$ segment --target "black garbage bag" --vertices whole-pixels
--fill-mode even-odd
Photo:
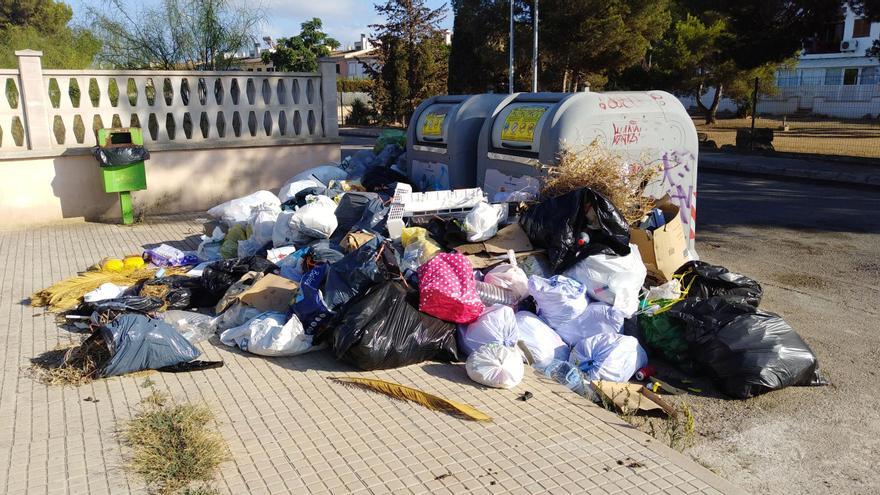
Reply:
[[[361,184],[367,191],[381,194],[387,197],[392,197],[396,188],[396,184],[399,182],[412,185],[410,179],[406,176],[390,168],[378,166],[368,168],[361,180]],[[415,185],[413,185],[413,191],[417,190]]]
[[[790,386],[825,384],[818,373],[818,361],[808,346],[792,328],[778,315],[760,310],[746,303],[736,302],[720,297],[705,299],[687,298],[667,311],[669,316],[684,322],[684,336],[690,350],[689,354],[696,364],[706,368],[719,383],[723,391],[730,396],[742,399]]]
[[[594,254],[611,254],[623,256],[630,254],[629,241],[630,237],[628,224],[623,216],[607,198],[589,188],[583,188],[541,202],[528,209],[520,218],[520,223],[532,244],[546,249],[554,273],[560,273],[572,265],[577,261]]]
[[[184,309],[208,307],[214,306],[219,298],[213,293],[207,290],[204,285],[201,277],[190,277],[183,275],[173,275],[156,279],[152,279],[144,282],[143,286],[163,286],[167,287],[167,292],[163,297],[165,303],[168,309]]]
[[[98,330],[109,351],[111,356],[100,372],[102,376],[117,376],[142,370],[163,368],[194,360],[202,353],[195,347],[173,327],[162,320],[139,314],[123,314]]]
[[[757,281],[743,275],[729,271],[724,267],[710,264],[702,261],[689,261],[683,265],[676,271],[676,275],[682,275],[681,282],[682,287],[689,288],[687,296],[705,299],[715,296],[719,296],[734,301],[742,301],[758,308],[763,294],[763,289]]]
[[[384,236],[388,236],[387,225],[387,215],[390,209],[381,198],[375,196],[365,207],[359,220],[348,231],[366,231],[375,233]]]
[[[337,311],[347,302],[373,285],[399,274],[394,249],[390,242],[380,237],[375,237],[366,243],[329,266],[323,292],[325,305],[332,311]]]
[[[216,299],[215,304],[225,293],[233,283],[237,281],[247,272],[254,271],[265,273],[275,273],[279,269],[275,264],[260,256],[249,256],[240,258],[234,258],[218,261],[206,267],[203,272],[201,279],[203,287]]]
[[[304,271],[309,270],[320,264],[332,264],[342,259],[345,254],[339,249],[337,244],[332,243],[326,239],[321,239],[311,243],[307,252],[303,257],[303,265]]]
[[[101,167],[106,167],[126,165],[150,159],[150,154],[143,146],[135,145],[130,146],[106,148],[102,147],[93,147],[92,152],[99,163]]]
[[[348,305],[335,326],[333,333],[332,347],[337,359],[343,359],[364,370],[387,369],[405,366],[428,360],[458,360],[454,325],[418,311],[418,293],[409,292],[397,281],[389,281],[374,286]]]
[[[132,295],[126,295],[112,299],[99,301],[92,303],[83,303],[90,306],[90,310],[101,312],[107,311],[130,312],[136,312],[145,313],[158,310],[163,306],[163,300],[153,297],[147,297]]]
[[[363,192],[348,192],[343,195],[338,204],[335,214],[337,221],[337,227],[330,238],[331,242],[337,243],[343,239],[361,219],[367,207],[371,201],[378,198],[378,194]]]

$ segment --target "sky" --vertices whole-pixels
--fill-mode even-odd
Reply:
[[[294,35],[299,33],[301,23],[314,17],[320,18],[323,22],[325,32],[338,40],[346,47],[360,39],[360,32],[369,35],[368,25],[380,22],[373,7],[374,0],[238,0],[247,5],[262,4],[267,19],[258,37],[269,35],[274,39]],[[89,22],[85,14],[86,5],[97,7],[103,5],[103,0],[64,0],[73,7],[76,21],[84,24]],[[161,0],[123,0],[124,3],[135,9],[142,5],[158,4]],[[451,29],[453,20],[451,9],[447,6],[447,17],[443,22],[441,27]],[[432,8],[437,8],[447,2],[443,0],[426,0],[427,5]]]

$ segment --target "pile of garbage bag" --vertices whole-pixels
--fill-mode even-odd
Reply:
[[[655,212],[631,227],[609,199],[587,187],[526,205],[494,204],[485,198],[467,211],[408,217],[399,237],[391,237],[387,223],[397,185],[408,183],[401,133],[382,134],[375,149],[362,151],[337,164],[322,165],[294,175],[276,193],[264,189],[210,208],[199,247],[191,252],[166,244],[145,249],[136,267],[126,259],[102,265],[89,280],[77,313],[89,316],[111,356],[102,368],[105,376],[190,363],[201,354],[197,346],[211,339],[236,351],[274,358],[327,349],[338,359],[364,370],[395,368],[427,361],[460,362],[468,377],[487,388],[517,388],[529,366],[586,397],[601,382],[629,382],[635,375],[650,381],[654,363],[664,362],[684,373],[708,376],[730,397],[744,398],[789,386],[821,383],[817,360],[805,342],[777,315],[758,309],[763,291],[755,280],[699,260],[688,260],[675,273],[658,270],[657,251],[643,252],[648,233],[668,219]],[[108,269],[140,270],[129,285],[126,277],[100,277]],[[631,229],[643,229],[636,242],[631,244]],[[669,275],[668,280],[655,280],[657,273]],[[43,290],[41,300],[52,299]]]

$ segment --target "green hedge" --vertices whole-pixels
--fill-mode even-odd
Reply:
[[[337,79],[337,92],[369,92],[373,86],[373,81],[370,79]]]

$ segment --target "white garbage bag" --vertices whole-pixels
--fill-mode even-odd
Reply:
[[[537,368],[542,369],[548,366],[555,359],[562,361],[568,361],[570,349],[557,333],[533,313],[526,311],[520,311],[515,314],[519,337],[529,351],[534,361],[533,365]]]
[[[528,288],[528,277],[522,269],[508,263],[503,263],[491,269],[484,277],[484,282],[510,290],[515,296],[517,301],[524,299],[529,295]]]
[[[569,361],[573,365],[589,376],[590,380],[601,380],[615,382],[627,382],[635,373],[639,369],[648,364],[647,356],[635,337],[624,335],[608,333],[601,333],[586,338],[579,342],[573,349]]]
[[[328,164],[311,168],[296,175],[287,181],[289,183],[304,180],[315,180],[321,183],[325,186],[332,180],[344,180],[348,178],[348,173],[337,165],[333,164]]]
[[[291,225],[291,220],[295,212],[293,211],[282,211],[278,216],[275,224],[273,228],[272,238],[273,246],[276,248],[295,245],[294,241],[296,237],[296,232]]]
[[[262,313],[262,311],[247,305],[240,302],[235,302],[230,307],[214,318],[211,323],[215,332],[220,333],[231,328],[239,326],[244,324]]]
[[[220,250],[225,234],[220,227],[215,227],[211,236],[201,235],[201,241],[197,249],[197,255],[201,261],[216,261],[221,259]]]
[[[267,203],[254,207],[248,220],[249,225],[252,231],[251,239],[260,244],[260,247],[264,246],[272,241],[273,232],[277,219],[281,212],[280,206]]]
[[[602,333],[620,334],[622,331],[626,314],[617,308],[604,303],[597,302],[589,304],[586,310],[575,318],[559,326],[555,330],[565,343],[572,346],[587,337]]]
[[[481,315],[473,322],[469,324],[462,335],[460,348],[467,356],[483,345],[490,343],[498,343],[510,347],[515,347],[519,338],[515,315],[511,307],[500,304],[495,304],[485,309]]]
[[[128,287],[126,286],[121,286],[108,282],[102,284],[97,288],[83,295],[83,300],[87,303],[93,303],[117,298],[121,296]]]
[[[278,196],[279,200],[283,203],[295,198],[296,194],[305,189],[315,187],[326,187],[324,184],[314,179],[305,179],[303,180],[292,180],[280,188]]]
[[[325,239],[330,237],[337,227],[338,223],[335,213],[337,205],[331,198],[321,195],[311,195],[307,197],[308,203],[298,208],[290,218],[290,224],[295,232],[294,240],[295,244],[305,243],[313,239]]]
[[[215,219],[222,221],[229,227],[236,223],[246,223],[251,214],[251,209],[255,206],[263,204],[271,204],[280,208],[281,203],[276,195],[268,191],[261,190],[246,196],[231,200],[216,206],[208,210],[208,215]]]
[[[539,315],[550,327],[555,329],[576,318],[587,308],[589,302],[584,286],[575,280],[561,275],[556,275],[547,279],[536,276],[529,277],[528,285],[529,293],[535,300]]]
[[[306,335],[298,318],[294,315],[288,320],[285,314],[274,312],[264,312],[242,325],[228,329],[220,335],[221,342],[228,346],[236,346],[247,352],[264,356],[292,356],[305,353],[314,350],[311,335]]]
[[[646,269],[637,246],[630,243],[631,253],[626,256],[621,256],[601,254],[592,255],[578,262],[566,271],[564,275],[576,280],[585,286],[588,294],[595,299],[612,305],[625,313],[626,317],[630,317],[638,310],[639,302],[639,294],[647,273]]]
[[[474,381],[483,385],[495,388],[513,388],[522,381],[525,369],[521,353],[517,348],[505,346],[497,343],[490,343],[480,347],[469,356],[466,362],[466,370],[469,377]]]
[[[464,222],[464,230],[467,235],[468,242],[479,242],[487,240],[493,237],[497,233],[498,227],[503,211],[501,206],[491,205],[487,203],[481,202],[472,209],[466,216]]]

